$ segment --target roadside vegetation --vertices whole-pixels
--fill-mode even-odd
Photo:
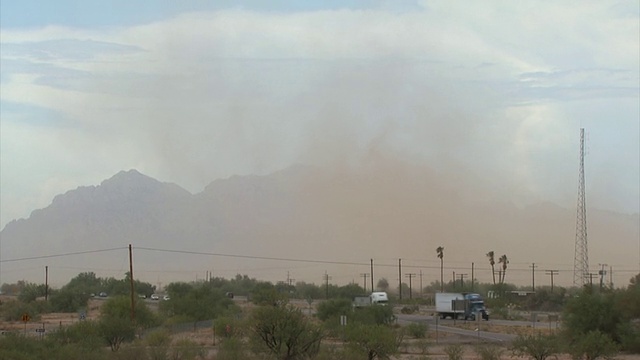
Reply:
[[[92,273],[81,273],[60,289],[46,289],[40,284],[22,283],[3,285],[3,292],[15,295],[13,300],[0,302],[0,317],[6,322],[20,322],[22,314],[29,313],[32,321],[49,312],[82,312],[92,295],[109,292],[109,296],[102,299],[99,316],[62,327],[42,337],[26,336],[19,330],[0,335],[0,358],[13,359],[232,359],[399,359],[402,354],[415,354],[417,359],[427,359],[433,342],[427,323],[413,323],[406,326],[398,326],[392,306],[369,306],[354,309],[351,302],[353,297],[364,295],[364,289],[354,284],[343,286],[320,286],[304,283],[291,284],[263,282],[240,275],[232,279],[215,278],[210,281],[188,283],[180,282],[167,285],[164,290],[170,300],[146,301],[140,295],[149,296],[157,290],[150,284],[135,282],[136,295],[135,308],[132,314],[129,279],[98,278]],[[541,288],[526,298],[508,297],[512,285],[503,282],[504,275],[498,277],[496,284],[475,284],[475,291],[485,293],[491,290],[504,295],[488,300],[493,316],[503,311],[506,319],[517,310],[560,311],[562,325],[558,330],[521,333],[507,348],[484,343],[466,349],[451,343],[442,349],[449,359],[461,359],[464,353],[473,352],[478,359],[498,359],[510,356],[540,360],[550,359],[559,354],[568,354],[574,359],[590,360],[609,357],[621,353],[640,353],[640,273],[623,289],[589,287],[579,290]],[[203,325],[217,337],[215,347],[209,338],[205,341],[176,335],[172,329],[177,324],[185,324],[194,331]],[[395,294],[391,299],[401,313],[412,313],[430,301],[428,297],[402,298]],[[461,291],[458,284],[434,282],[423,290]],[[240,308],[232,296],[246,297],[248,304]],[[384,278],[378,282],[389,287]],[[496,263],[503,267],[505,259]],[[309,310],[313,304],[313,315]]]

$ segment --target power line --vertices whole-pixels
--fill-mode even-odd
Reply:
[[[31,260],[51,258],[57,257],[61,257],[77,255],[91,254],[92,253],[106,252],[118,250],[123,250],[128,249],[125,247],[121,247],[117,248],[112,248],[108,249],[94,250],[78,252],[74,252],[64,253],[60,254],[46,255],[31,257],[20,258],[0,260],[0,262],[13,262]]]
[[[134,249],[141,250],[186,254],[195,255],[217,256],[222,257],[240,258],[262,260],[284,261],[313,263],[326,264],[349,265],[368,266],[368,263],[364,263],[340,261],[318,260],[307,259],[289,258],[270,257],[262,256],[243,255],[233,254],[214,253],[179,250],[164,249],[140,247]],[[389,265],[378,265],[381,266],[391,266]]]

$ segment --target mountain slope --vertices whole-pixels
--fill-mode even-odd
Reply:
[[[360,172],[332,171],[298,166],[265,176],[237,176],[212,182],[200,193],[194,195],[174,184],[163,183],[132,170],[119,173],[97,186],[81,187],[56,197],[50,206],[33,212],[29,218],[11,222],[0,232],[2,260],[103,249],[120,248],[113,253],[94,253],[65,257],[3,262],[2,281],[26,278],[39,279],[43,266],[50,266],[62,283],[82,270],[121,274],[128,270],[127,244],[133,244],[137,275],[152,281],[203,278],[208,270],[220,277],[243,273],[269,280],[281,280],[289,271],[300,280],[318,282],[325,271],[331,272],[335,282],[352,282],[369,269],[369,259],[376,259],[376,275],[397,282],[397,260],[402,257],[408,273],[423,272],[426,284],[440,277],[435,247],[445,246],[445,271],[470,274],[471,261],[475,263],[475,277],[488,282],[491,276],[485,254],[492,249],[498,256],[506,253],[511,260],[506,280],[529,284],[531,273],[528,267],[532,262],[538,263],[541,280],[545,269],[561,269],[557,284],[571,282],[575,231],[575,212],[547,203],[520,208],[508,203],[475,201],[455,183],[438,181],[438,174],[407,171],[371,169]],[[640,233],[639,217],[589,209],[590,257],[592,264],[606,263],[617,268],[616,282],[624,284],[637,268]],[[277,258],[282,260],[260,260],[255,257]],[[297,262],[301,258],[320,262]]]

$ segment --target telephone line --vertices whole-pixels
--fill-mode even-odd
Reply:
[[[370,263],[345,262],[341,261],[315,260],[307,259],[285,258],[272,257],[258,256],[246,255],[230,254],[216,253],[200,252],[180,250],[160,249],[156,248],[136,247],[133,249],[141,250],[188,254],[195,255],[201,255],[225,257],[240,258],[263,260],[285,261],[327,264],[368,266]],[[391,266],[389,265],[385,265],[379,264],[379,266]]]
[[[96,250],[85,251],[64,253],[60,254],[46,255],[30,257],[21,258],[9,259],[0,260],[1,263],[8,262],[13,262],[31,260],[59,257],[88,254],[94,253],[114,251],[117,250],[126,250],[128,247],[118,247],[120,248],[115,248]]]

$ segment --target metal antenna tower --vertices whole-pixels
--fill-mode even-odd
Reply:
[[[580,128],[580,156],[579,179],[578,192],[577,213],[574,262],[573,285],[581,287],[585,285],[589,272],[587,237],[587,220],[586,215],[585,192],[584,156],[584,128]]]

